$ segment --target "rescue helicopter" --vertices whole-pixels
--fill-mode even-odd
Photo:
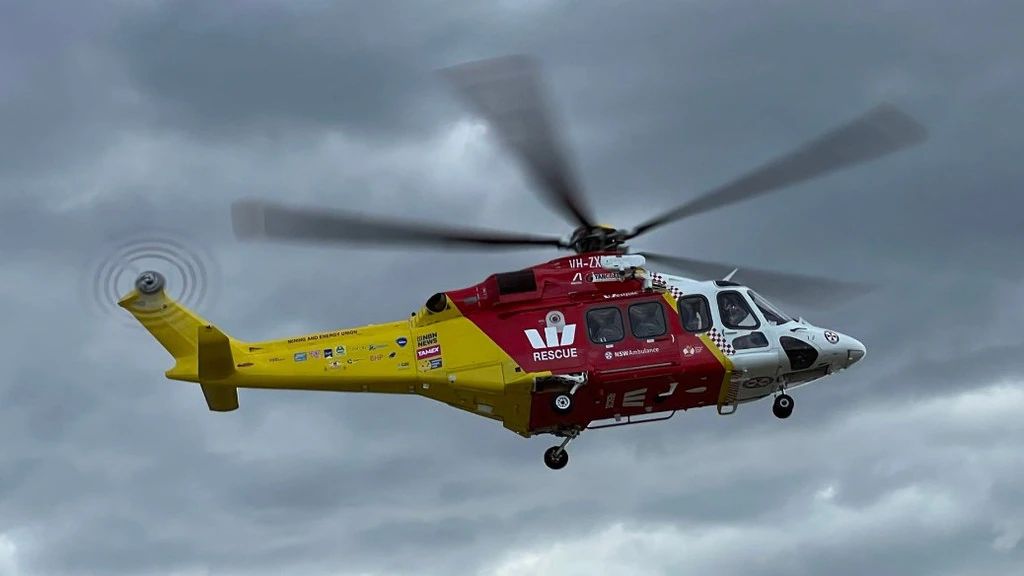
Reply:
[[[176,360],[165,377],[199,384],[210,411],[237,410],[239,388],[416,394],[495,421],[523,437],[549,433],[563,440],[545,452],[544,463],[553,470],[567,466],[567,445],[585,430],[667,420],[679,411],[713,406],[719,414],[733,414],[740,405],[773,396],[772,411],[779,418],[788,418],[795,407],[790,390],[836,373],[865,359],[866,346],[849,335],[790,316],[761,294],[786,295],[791,301],[823,296],[835,300],[861,293],[867,286],[825,278],[741,267],[684,256],[631,251],[626,243],[655,229],[901,150],[925,140],[926,129],[905,113],[885,103],[731,182],[699,195],[630,229],[596,223],[572,171],[545,101],[537,61],[527,56],[510,56],[451,67],[441,72],[521,165],[545,200],[574,225],[571,235],[555,236],[452,227],[248,199],[232,204],[233,232],[242,240],[493,248],[555,248],[570,254],[524,269],[497,273],[472,286],[436,292],[407,319],[256,342],[236,340],[167,295],[164,276],[151,270],[138,275],[134,289],[119,301]],[[682,270],[695,278],[670,274]]]

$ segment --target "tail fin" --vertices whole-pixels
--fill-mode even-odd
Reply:
[[[130,312],[176,360],[175,366],[166,372],[167,378],[200,383],[210,409],[217,411],[229,411],[238,407],[237,388],[225,382],[235,371],[233,349],[238,343],[200,317],[171,298],[164,291],[165,279],[157,272],[143,272],[136,281],[135,289],[117,303]]]

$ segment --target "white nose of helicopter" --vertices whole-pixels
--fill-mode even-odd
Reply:
[[[866,348],[863,343],[849,336],[843,335],[842,340],[841,340],[846,350],[846,366],[848,367],[861,360],[866,356]]]
[[[866,347],[859,341],[853,337],[830,330],[824,330],[823,333],[825,343],[822,344],[822,352],[826,357],[830,357],[833,364],[840,368],[844,368],[849,367],[861,360],[866,356]]]

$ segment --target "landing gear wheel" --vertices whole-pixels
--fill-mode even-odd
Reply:
[[[553,446],[545,451],[544,456],[544,462],[551,470],[559,470],[563,468],[567,465],[569,459],[568,452],[560,446]]]
[[[551,404],[554,411],[559,414],[567,414],[572,411],[573,405],[574,403],[571,395],[562,393],[554,396]]]
[[[790,416],[794,407],[794,401],[792,397],[786,394],[781,394],[775,398],[772,408],[773,413],[777,418],[784,419]]]

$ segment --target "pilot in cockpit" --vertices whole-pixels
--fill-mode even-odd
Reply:
[[[720,294],[719,299],[723,323],[726,327],[742,327],[751,324],[749,320],[752,313],[742,300],[742,296],[734,292]]]

